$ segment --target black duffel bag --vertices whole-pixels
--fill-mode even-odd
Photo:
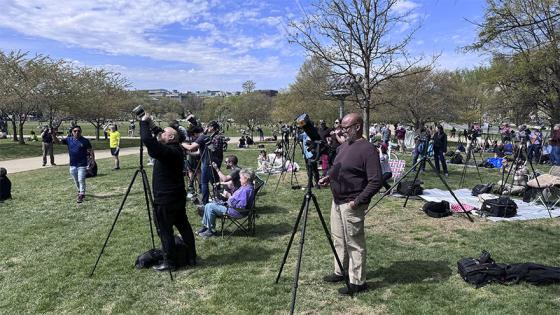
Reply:
[[[489,193],[492,191],[493,185],[494,184],[478,184],[473,188],[471,193],[473,197],[474,196],[479,196],[477,195],[485,193]]]
[[[423,181],[418,180],[414,181],[400,181],[397,187],[397,192],[400,194],[407,196],[417,196],[422,194],[423,193],[423,189],[421,185]]]
[[[508,197],[503,196],[498,198],[485,200],[482,205],[480,211],[488,216],[501,217],[514,217],[517,213],[517,205],[512,199]]]
[[[478,259],[474,258],[462,258],[457,262],[459,275],[467,282],[478,288],[492,282],[498,282],[503,283],[506,279],[506,269],[507,265],[502,264],[498,264],[492,259],[487,251],[483,251]]]
[[[429,216],[435,218],[439,218],[449,216],[452,214],[449,202],[445,201],[437,202],[430,201],[426,203],[425,203],[422,209]]]

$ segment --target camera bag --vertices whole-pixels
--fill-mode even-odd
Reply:
[[[478,288],[486,284],[493,282],[504,282],[506,279],[506,265],[495,263],[492,259],[487,251],[482,251],[481,255],[478,259],[472,258],[462,258],[457,262],[459,275],[468,283],[472,284]]]
[[[489,216],[500,217],[514,217],[517,213],[517,205],[512,199],[508,197],[503,196],[498,198],[485,200],[482,205],[480,211],[484,214]]]
[[[425,203],[422,209],[428,216],[435,218],[439,218],[449,216],[452,214],[450,207],[449,202],[445,201],[437,202],[430,201],[426,203]]]
[[[421,185],[423,183],[419,180],[415,180],[417,181],[402,181],[398,184],[397,188],[397,192],[400,194],[407,196],[417,196],[422,194],[423,193],[423,189]]]
[[[490,184],[479,184],[474,187],[473,188],[471,194],[473,196],[477,196],[484,193],[490,193],[493,187],[493,184],[489,183]]]
[[[476,286],[477,288],[492,282],[507,283],[519,283],[521,280],[534,285],[540,285],[560,283],[560,267],[549,266],[532,263],[504,264],[497,263],[492,259],[487,251],[482,251],[481,255],[478,259],[472,258],[465,258],[461,259],[457,262],[459,275],[467,282]]]

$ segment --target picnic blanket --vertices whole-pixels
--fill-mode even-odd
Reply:
[[[516,199],[511,199],[514,200],[518,207],[516,216],[508,218],[496,217],[487,217],[488,220],[495,221],[507,221],[528,220],[544,218],[549,218],[549,214],[545,206],[531,202],[527,203]],[[435,189],[425,189],[423,193],[419,197],[426,201],[433,201],[438,202],[443,200],[447,201],[451,204],[457,202],[447,190]],[[482,204],[478,197],[471,195],[471,190],[467,189],[459,189],[453,191],[461,203],[474,206],[479,210]],[[560,209],[551,210],[552,217],[560,217]],[[497,194],[494,198],[498,198]]]

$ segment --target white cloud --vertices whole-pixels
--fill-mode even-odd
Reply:
[[[419,4],[409,0],[399,0],[401,1],[397,1],[393,7],[395,11],[402,14],[403,13],[410,11],[419,7]]]
[[[450,70],[462,69],[469,68],[474,68],[472,67],[487,65],[488,63],[487,57],[472,53],[447,52],[447,51],[441,54],[437,61],[436,67],[441,69]]]
[[[287,42],[283,40],[282,16],[268,16],[261,5],[253,6],[250,10],[237,4],[236,11],[220,12],[219,8],[224,5],[218,1],[148,0],[124,1],[102,0],[81,0],[65,1],[63,5],[56,1],[48,0],[3,0],[0,15],[0,27],[10,29],[27,36],[58,41],[67,45],[100,51],[108,55],[137,56],[147,57],[157,60],[187,63],[190,69],[203,74],[211,81],[211,76],[266,74],[271,76],[280,75],[285,71],[277,58],[261,57],[252,50],[266,49],[275,50],[266,55],[283,54],[287,49]],[[247,27],[251,23],[267,26],[266,31],[257,26]],[[169,28],[182,29],[184,32],[169,32]]]

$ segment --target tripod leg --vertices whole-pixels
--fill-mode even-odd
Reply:
[[[440,173],[437,173],[440,179],[450,193],[460,206],[464,212],[467,216],[469,220],[469,221],[474,222],[470,215],[470,211],[466,211],[466,210],[463,205],[458,199],[448,184],[445,180],[441,175]],[[435,171],[435,167],[431,161],[432,160],[427,159],[428,164],[431,166],[434,171]]]
[[[111,227],[104,243],[102,247],[92,270],[90,274],[90,278],[94,273],[102,255],[108,243],[110,237],[119,217],[124,207],[124,205],[131,190],[131,189],[140,170],[138,168],[134,174],[134,175],[128,187],[122,202],[121,203]]]
[[[338,266],[344,276],[344,279],[348,290],[352,297],[353,293],[350,289],[349,274],[345,271],[342,263],[336,251],[332,238],[325,221],[322,215],[316,196],[312,194],[311,196],[324,231],[334,256],[336,260]]]
[[[531,168],[533,175],[537,183],[537,186],[542,199],[545,206],[549,214],[549,217],[552,218],[551,212],[549,207],[548,204],[549,201],[547,197],[546,199],[544,196],[543,190],[541,188],[538,178],[531,160],[529,160],[529,164]]]
[[[142,173],[142,178],[144,191],[146,206],[147,211],[150,230],[151,236],[152,245],[152,249],[155,249],[155,245],[153,228],[151,214],[150,207],[154,208],[153,207],[153,202],[151,198],[151,193],[147,176],[147,175],[144,169],[140,172]],[[154,215],[154,219],[155,221],[155,217]],[[150,195],[150,197],[147,196]]]
[[[374,203],[365,213],[365,215],[367,215],[369,211],[373,209],[380,201],[388,195],[390,194],[388,193],[398,186],[398,184],[406,178],[410,173],[414,171],[414,170],[420,163],[420,161],[416,161],[418,162],[412,166],[407,172],[400,177],[398,181],[394,183],[392,187],[391,187]]]
[[[275,281],[275,283],[278,283],[280,277],[283,270],[283,268],[287,259],[288,254],[293,242],[294,237],[297,231],[298,226],[303,213],[303,211],[305,208],[306,203],[308,203],[308,202],[307,198],[302,201],[302,204],[292,231],[292,233],[286,249],[285,253],[283,257],[279,271]]]
[[[482,184],[483,182],[483,180],[479,169],[478,164],[476,160],[474,153],[473,155],[473,159],[475,163],[476,171],[477,169],[478,176],[481,182]]]
[[[417,168],[413,182],[414,183],[415,183],[419,176],[420,171],[423,164],[420,163],[424,162],[425,164],[425,160],[429,160],[426,155],[418,161],[416,165],[421,165]],[[405,203],[403,204],[403,208],[406,207],[407,204],[410,196],[410,191],[407,192]]]
[[[296,300],[300,269],[304,246],[307,221],[308,217],[308,213],[310,194],[307,194],[305,198],[303,206],[303,224],[301,229],[301,233],[300,244],[298,255],[294,277],[294,280],[292,290],[292,297],[290,309],[290,314],[294,314],[295,304]]]

